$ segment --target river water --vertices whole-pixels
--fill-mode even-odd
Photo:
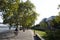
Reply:
[[[9,26],[8,25],[0,24],[0,32],[10,31],[9,30]],[[15,30],[14,26],[13,28],[12,26],[11,30]]]

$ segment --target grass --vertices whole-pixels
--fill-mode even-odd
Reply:
[[[46,35],[46,32],[42,31],[35,30],[35,33],[37,33],[42,37]]]

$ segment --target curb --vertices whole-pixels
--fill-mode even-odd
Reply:
[[[42,40],[46,40],[45,39],[41,37],[37,32],[36,34],[38,37],[39,38]]]

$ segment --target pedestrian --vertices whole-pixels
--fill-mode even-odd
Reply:
[[[14,33],[17,37],[18,33],[18,28],[16,28]]]

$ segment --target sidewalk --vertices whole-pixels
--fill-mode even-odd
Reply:
[[[22,30],[18,32],[20,33],[16,36],[12,38],[3,39],[4,40],[34,40],[33,33],[31,30],[26,30],[24,33]],[[2,39],[1,39],[1,40],[2,40]]]
[[[24,33],[21,29],[21,31],[19,31],[17,36],[13,36],[14,35],[14,34],[15,33],[11,34],[10,35],[13,35],[11,36],[13,37],[6,37],[8,38],[0,39],[1,40],[41,40],[37,38],[34,34],[32,30],[25,30],[25,31]],[[9,35],[8,33],[8,36],[9,36]]]

